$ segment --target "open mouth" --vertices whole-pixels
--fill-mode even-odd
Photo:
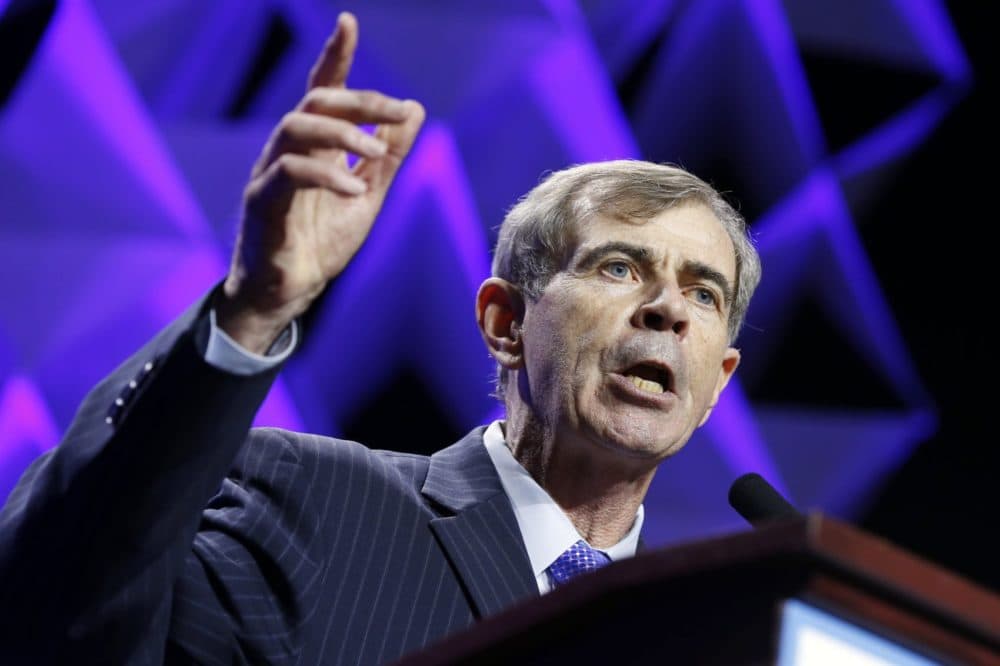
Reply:
[[[673,391],[673,375],[668,368],[651,363],[644,362],[630,367],[620,373],[642,391],[659,394],[669,391]]]

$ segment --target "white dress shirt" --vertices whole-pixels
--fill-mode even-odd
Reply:
[[[273,368],[288,358],[297,345],[298,329],[297,321],[293,321],[290,327],[290,338],[281,350],[267,355],[262,355],[251,352],[240,345],[217,325],[215,308],[210,310],[210,331],[204,358],[212,366],[236,375],[247,376]]]
[[[582,538],[561,508],[515,459],[506,444],[501,422],[493,421],[484,433],[484,445],[496,469],[505,492],[511,503],[540,593],[544,594],[552,590],[552,582],[547,569],[565,550]],[[211,365],[234,374],[249,375],[269,369],[285,360],[295,347],[298,331],[297,323],[292,322],[290,342],[279,353],[266,355],[255,354],[245,349],[218,327],[214,309],[210,312],[211,329],[204,359]],[[620,542],[602,551],[613,561],[635,556],[645,511],[641,504],[631,528]]]
[[[582,538],[568,517],[551,497],[516,460],[506,444],[500,421],[493,421],[484,434],[484,444],[498,473],[503,487],[512,505],[540,593],[544,594],[552,589],[552,583],[547,568],[567,549]],[[607,549],[600,549],[614,561],[635,556],[645,511],[641,504],[630,530],[621,541]]]

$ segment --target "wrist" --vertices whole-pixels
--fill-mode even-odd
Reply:
[[[246,350],[255,354],[264,355],[301,312],[299,308],[289,304],[277,307],[263,308],[246,297],[232,280],[227,279],[217,296],[214,306],[216,315],[216,323],[221,330],[235,342]]]

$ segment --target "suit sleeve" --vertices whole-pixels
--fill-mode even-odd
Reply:
[[[277,369],[251,376],[233,376],[206,363],[198,346],[207,329],[207,298],[190,309],[90,392],[83,402],[60,445],[32,463],[0,512],[0,663],[163,663],[177,585],[197,560],[191,549],[206,503],[217,494],[276,375]],[[204,604],[220,606],[218,595],[205,599]],[[199,579],[212,583],[203,571]]]

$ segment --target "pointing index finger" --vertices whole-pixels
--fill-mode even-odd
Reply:
[[[358,26],[356,18],[350,12],[342,12],[338,17],[335,31],[327,41],[319,57],[311,70],[308,81],[308,89],[320,86],[340,88],[345,87],[346,81],[351,68],[358,39]]]

